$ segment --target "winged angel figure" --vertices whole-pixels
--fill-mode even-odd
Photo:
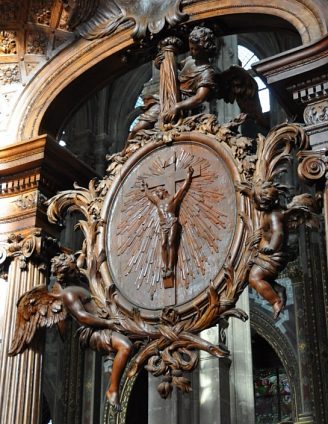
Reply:
[[[187,288],[195,276],[205,274],[207,257],[214,252],[219,252],[220,230],[225,227],[225,215],[218,209],[224,195],[218,192],[211,186],[216,178],[216,174],[210,168],[208,161],[203,158],[196,158],[182,149],[178,157],[174,156],[167,161],[158,158],[151,166],[148,173],[139,177],[135,185],[128,195],[123,207],[122,214],[123,218],[118,226],[117,235],[121,242],[118,249],[119,256],[128,251],[130,258],[126,265],[125,274],[137,273],[136,284],[138,288],[143,284],[148,284],[152,298],[163,278],[172,277],[175,268],[175,281]],[[159,177],[164,186],[166,169],[174,165],[177,173],[184,174],[184,180],[180,179],[181,185],[174,193],[159,185],[155,187],[148,186],[147,182]]]
[[[178,82],[180,94],[180,98],[162,118],[164,122],[169,122],[191,112],[192,116],[197,112],[197,108],[205,101],[214,98],[222,99],[226,102],[232,103],[236,100],[241,110],[263,127],[267,129],[268,123],[263,116],[258,94],[258,87],[256,81],[241,66],[231,66],[228,70],[218,73],[210,62],[210,58],[216,53],[215,35],[211,29],[204,27],[194,27],[189,36],[189,45],[190,55],[179,64]],[[152,129],[157,122],[160,114],[159,95],[144,95],[144,111],[130,132],[129,139],[133,139],[138,131]],[[163,54],[159,53],[154,63],[158,67],[162,67]]]
[[[38,329],[57,325],[62,333],[64,321],[70,314],[81,326],[78,331],[81,348],[90,348],[106,354],[116,352],[112,370],[110,385],[106,393],[107,398],[116,410],[120,410],[119,397],[119,386],[121,377],[132,350],[132,344],[127,337],[113,330],[115,326],[115,319],[106,319],[99,317],[98,311],[89,291],[78,285],[76,278],[79,272],[73,255],[62,254],[52,259],[52,273],[56,276],[57,280],[50,291],[45,285],[35,287],[21,296],[17,303],[17,312],[15,332],[9,354],[13,356],[23,352],[32,342]],[[65,287],[67,283],[76,284]]]
[[[287,171],[286,167],[278,166],[275,171],[274,166],[283,161],[289,162],[290,158],[286,147],[282,148],[279,136],[275,141],[274,136],[275,132],[273,130],[265,141],[263,137],[259,137],[258,159],[253,181],[236,184],[241,193],[249,197],[260,214],[259,228],[253,232],[250,242],[254,249],[254,253],[248,279],[250,286],[272,305],[275,320],[286,304],[286,289],[276,281],[279,272],[283,270],[289,261],[288,244],[289,231],[294,230],[304,223],[311,228],[317,228],[319,224],[316,199],[310,194],[306,193],[294,196],[291,201],[285,205],[281,200],[288,192],[289,188],[273,180],[281,173]],[[269,155],[276,152],[275,160]],[[271,162],[273,166],[266,166]],[[276,131],[279,135],[279,126]],[[275,147],[270,152],[271,146]],[[274,151],[277,146],[279,151]]]

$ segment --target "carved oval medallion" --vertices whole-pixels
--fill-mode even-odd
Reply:
[[[101,237],[108,259],[102,270],[104,281],[108,284],[114,283],[118,290],[118,302],[127,309],[134,307],[139,308],[143,316],[154,317],[166,306],[178,307],[182,313],[188,311],[204,299],[206,289],[212,280],[217,287],[222,279],[224,265],[228,257],[235,257],[234,247],[239,231],[239,199],[234,187],[234,180],[239,178],[233,161],[227,149],[211,137],[187,133],[179,136],[174,143],[168,145],[163,143],[146,146],[126,163],[119,180],[114,185],[105,200],[103,217],[107,223]]]

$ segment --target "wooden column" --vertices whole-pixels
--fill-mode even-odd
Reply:
[[[58,249],[57,241],[52,237],[57,235],[57,228],[48,224],[46,217],[46,209],[43,202],[60,190],[72,188],[74,180],[84,186],[94,175],[93,171],[79,161],[71,154],[46,135],[35,139],[17,143],[0,149],[0,240],[2,240],[2,253],[0,261],[9,286],[5,308],[3,328],[3,340],[0,346],[0,385],[2,393],[0,400],[0,423],[38,424],[40,416],[41,394],[42,350],[30,350],[11,359],[7,354],[14,330],[16,313],[16,302],[23,293],[35,286],[46,283],[49,260]]]

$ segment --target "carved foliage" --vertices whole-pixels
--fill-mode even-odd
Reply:
[[[21,77],[20,70],[18,64],[1,64],[0,67],[0,84],[5,85],[21,82]]]
[[[323,100],[321,101],[313,104],[307,105],[304,111],[304,120],[307,125],[314,125],[323,123],[328,121],[328,102],[327,100]]]
[[[106,290],[100,269],[106,257],[104,252],[99,245],[98,235],[104,224],[101,213],[104,196],[120,176],[124,165],[129,158],[145,145],[163,143],[169,145],[179,139],[180,134],[189,131],[196,131],[207,135],[218,142],[224,144],[234,158],[243,182],[239,188],[241,191],[251,190],[257,185],[267,181],[273,184],[275,178],[283,171],[291,158],[292,148],[307,149],[308,142],[303,130],[297,125],[287,124],[274,128],[266,138],[259,136],[256,150],[254,141],[238,135],[234,130],[244,118],[243,115],[228,123],[220,125],[212,115],[198,115],[180,120],[178,124],[169,126],[163,131],[157,128],[139,133],[129,143],[124,151],[110,157],[107,174],[100,182],[92,181],[88,189],[77,187],[73,190],[61,193],[50,200],[48,214],[52,222],[59,221],[66,211],[78,211],[84,215],[85,220],[81,220],[78,225],[84,234],[85,239],[77,261],[80,271],[88,278],[90,287],[103,317],[117,317],[116,330],[141,341],[141,348],[129,367],[128,376],[134,376],[143,365],[155,376],[163,376],[163,380],[158,389],[162,397],[169,396],[174,385],[183,392],[189,392],[190,382],[182,376],[182,372],[194,369],[198,361],[197,350],[204,350],[216,356],[225,356],[229,353],[224,345],[215,346],[200,338],[197,334],[204,329],[216,324],[220,318],[233,316],[243,320],[248,319],[244,312],[235,308],[239,295],[247,285],[249,273],[253,265],[259,238],[260,223],[258,212],[241,214],[248,237],[245,244],[239,246],[243,253],[237,267],[230,258],[225,264],[223,282],[217,289],[208,281],[208,297],[199,310],[195,307],[194,313],[186,318],[173,306],[164,307],[156,323],[145,319],[137,308],[128,313],[117,301],[117,292],[114,284]],[[295,199],[293,207],[304,210],[303,200],[308,202],[308,198]],[[136,187],[136,193],[143,194]]]
[[[41,31],[35,31],[31,32],[28,32],[26,36],[26,53],[31,54],[46,54],[46,52],[48,41],[48,37]]]
[[[69,16],[69,27],[78,31],[82,37],[89,39],[99,38],[110,34],[126,21],[135,21],[135,27],[133,37],[140,38],[145,36],[147,29],[152,33],[157,33],[161,31],[167,21],[171,27],[187,17],[179,11],[180,0],[155,0],[146,3],[142,2],[132,2],[128,0],[108,0],[104,1],[94,0],[87,2],[70,2],[62,0],[64,7],[68,10]]]
[[[29,19],[31,22],[48,26],[50,24],[51,12],[52,5],[54,2],[54,0],[32,0],[31,2],[29,14]]]
[[[16,32],[14,31],[4,31],[4,30],[0,32],[0,54],[15,54],[17,53],[16,46]]]

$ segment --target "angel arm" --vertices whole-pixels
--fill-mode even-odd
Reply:
[[[196,94],[182,101],[178,102],[175,106],[175,110],[174,112],[176,113],[181,110],[189,110],[193,109],[203,103],[209,95],[211,91],[209,87],[203,86],[198,88]]]
[[[186,179],[185,179],[183,184],[180,188],[175,194],[173,198],[174,203],[178,203],[182,201],[183,198],[186,194],[191,184],[192,178],[193,172],[194,174],[194,169],[190,166],[188,169],[188,171]]]
[[[145,183],[142,179],[142,189],[144,192],[146,196],[150,201],[152,203],[156,205],[158,204],[158,200],[156,196],[154,196],[152,192],[149,189],[147,183]]]
[[[113,325],[113,321],[100,318],[87,311],[78,296],[73,292],[67,291],[63,296],[63,302],[69,313],[71,315],[77,320],[79,324],[90,327],[102,328],[103,329],[107,328],[111,329]]]

